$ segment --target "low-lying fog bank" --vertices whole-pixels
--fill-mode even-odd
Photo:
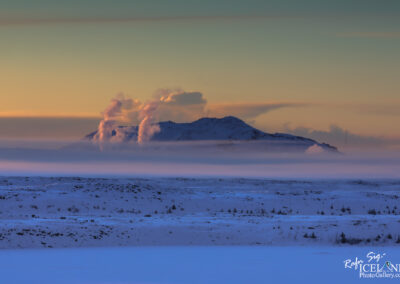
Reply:
[[[280,151],[281,143],[248,142],[244,141],[162,142],[141,145],[135,144],[105,144],[101,146],[88,142],[56,141],[0,141],[0,170],[3,175],[38,175],[49,176],[58,175],[103,176],[227,176],[254,177],[289,178],[400,178],[400,151],[356,150],[347,150],[336,153],[321,151],[317,147],[302,153],[295,151]]]

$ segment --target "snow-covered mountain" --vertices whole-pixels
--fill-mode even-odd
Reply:
[[[337,148],[325,143],[320,143],[314,140],[298,136],[281,133],[269,134],[254,128],[237,118],[232,116],[228,116],[223,118],[202,118],[190,123],[176,123],[171,121],[159,122],[160,131],[156,133],[151,137],[151,141],[223,141],[239,142],[252,141],[269,142],[262,145],[268,145],[269,149],[301,150],[303,151],[312,146],[317,145],[326,151],[337,152]],[[119,126],[112,131],[112,136],[123,142],[136,142],[138,137],[138,126]],[[97,132],[96,130],[85,137],[86,140],[93,140]]]

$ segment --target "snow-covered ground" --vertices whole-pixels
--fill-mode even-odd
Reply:
[[[330,245],[338,247],[363,246],[400,246],[400,180],[278,180],[231,178],[113,178],[35,177],[2,177],[0,181],[0,249],[33,248],[148,246],[291,246],[313,246]]]
[[[371,252],[385,256],[378,262],[384,264],[387,260],[394,264],[400,263],[400,248],[388,247],[383,248],[359,247],[291,247],[258,247],[228,246],[222,247],[215,246],[211,247],[151,247],[105,248],[57,249],[47,250],[6,250],[0,251],[0,283],[13,284],[100,284],[166,283],[187,284],[216,284],[227,283],[231,284],[298,283],[322,283],[326,284],[349,283],[397,283],[398,278],[388,279],[377,278],[371,279],[360,278],[358,270],[345,268],[344,261],[348,259],[355,260],[356,257],[368,264],[367,254]],[[374,259],[369,263],[377,263]]]

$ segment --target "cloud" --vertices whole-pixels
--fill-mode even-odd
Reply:
[[[285,125],[284,131],[291,133],[295,135],[311,138],[320,142],[325,142],[337,146],[362,147],[374,147],[389,146],[399,144],[400,142],[399,140],[375,136],[369,136],[356,134],[335,125],[331,125],[328,131],[321,130],[317,130],[309,128],[303,127],[290,128],[289,125]]]
[[[275,109],[284,107],[297,106],[296,104],[282,103],[268,103],[222,104],[216,105],[208,104],[202,93],[197,91],[184,91],[181,89],[159,89],[154,95],[152,100],[143,103],[138,100],[131,99],[121,94],[112,99],[108,107],[103,112],[103,118],[99,123],[97,132],[93,139],[99,143],[100,149],[105,142],[119,142],[125,137],[119,135],[119,129],[116,127],[123,122],[132,125],[139,125],[138,132],[138,142],[142,143],[150,140],[151,136],[159,130],[157,122],[171,120],[177,122],[190,122],[206,116],[211,117],[237,116],[243,119],[253,119],[260,115]]]
[[[273,110],[288,107],[296,107],[305,106],[305,104],[295,103],[269,103],[265,102],[255,103],[221,103],[217,104],[209,103],[203,94],[197,91],[185,91],[181,89],[158,89],[153,96],[158,103],[157,116],[158,121],[166,121],[170,120],[176,122],[190,122],[203,117],[213,117],[236,116],[245,120],[251,120],[256,118],[261,115]],[[131,120],[132,123],[138,123],[138,120]],[[135,117],[136,110],[130,115]]]
[[[165,22],[188,21],[199,21],[222,20],[247,20],[264,19],[268,20],[285,19],[290,19],[305,18],[301,16],[287,15],[259,14],[251,14],[247,15],[200,15],[178,16],[169,16],[147,17],[85,17],[80,18],[66,17],[62,18],[28,17],[4,17],[0,18],[0,27],[15,26],[30,26],[51,25],[74,24],[125,24],[145,22]]]
[[[207,101],[202,93],[197,91],[186,91],[179,89],[160,89],[156,91],[153,97],[157,101],[158,101],[157,118],[160,121],[166,121],[171,120],[177,122],[187,122],[192,121],[205,116],[206,112]]]
[[[203,94],[199,92],[170,92],[160,97],[160,101],[166,104],[173,105],[193,105],[198,104],[202,105],[208,103],[206,102],[208,101],[203,98]]]
[[[300,107],[306,105],[295,103],[270,103],[266,102],[254,103],[231,103],[215,104],[209,103],[203,94],[197,91],[186,91],[179,89],[159,89],[150,101],[144,102],[119,94],[112,98],[109,105],[102,113],[103,119],[99,116],[90,116],[84,117],[68,115],[64,115],[59,117],[55,115],[49,115],[45,117],[40,117],[33,113],[31,117],[28,117],[26,112],[16,113],[0,113],[0,138],[80,138],[98,128],[100,121],[104,136],[110,136],[114,128],[118,125],[139,125],[143,119],[142,111],[146,105],[152,102],[157,102],[157,109],[152,115],[151,122],[166,121],[170,120],[176,122],[191,122],[203,117],[222,117],[231,115],[236,116],[248,122],[253,121],[261,115],[277,109],[289,107]]]
[[[261,115],[274,110],[282,108],[291,107],[297,107],[306,106],[305,104],[295,103],[267,103],[263,102],[261,103],[243,103],[221,104],[214,104],[208,106],[208,115],[211,116],[221,117],[230,115],[237,116],[243,119],[253,119]]]
[[[59,117],[55,116],[39,117],[17,117],[0,117],[0,139],[7,139],[14,138],[18,139],[27,138],[43,139],[48,138],[56,139],[77,138],[81,138],[96,128],[100,120],[100,117]]]
[[[353,109],[360,113],[368,114],[369,115],[373,114],[373,115],[394,116],[399,116],[400,114],[399,110],[400,108],[400,104],[394,102],[390,104],[368,104],[350,105],[349,108]]]
[[[236,116],[245,120],[251,120],[256,118],[261,115],[274,110],[287,107],[294,107],[305,106],[305,104],[293,103],[269,103],[265,102],[255,103],[220,103],[218,104],[208,103],[204,96],[201,92],[187,92],[179,89],[177,90],[159,90],[156,96],[160,99],[161,103],[159,106],[159,121],[172,120],[176,122],[186,122],[193,121],[202,117],[215,117]]]

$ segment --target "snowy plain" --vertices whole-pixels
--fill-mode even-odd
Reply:
[[[399,226],[400,222],[400,211],[397,207],[400,190],[400,180],[287,180],[236,178],[93,178],[71,177],[14,177],[0,177],[0,283],[14,284],[31,283],[94,283],[318,283],[359,283],[366,281],[377,283],[396,281],[398,279],[360,279],[356,270],[344,268],[344,260],[364,257],[369,252],[385,253],[396,263],[400,262]]]
[[[222,151],[199,152],[188,149],[173,152],[157,148],[140,149],[136,151],[117,151],[101,152],[68,150],[48,147],[32,149],[3,147],[0,151],[0,263],[1,283],[304,283],[352,283],[366,281],[377,283],[394,281],[359,279],[357,271],[344,269],[343,259],[361,257],[370,251],[387,253],[395,263],[400,262],[400,160],[398,154],[388,153],[324,156],[243,154],[239,151],[233,154]]]
[[[400,180],[369,181],[359,180],[285,180],[229,178],[108,178],[52,177],[0,177],[0,248],[46,248],[112,246],[199,245],[340,245],[344,244],[388,246],[400,245]]]

